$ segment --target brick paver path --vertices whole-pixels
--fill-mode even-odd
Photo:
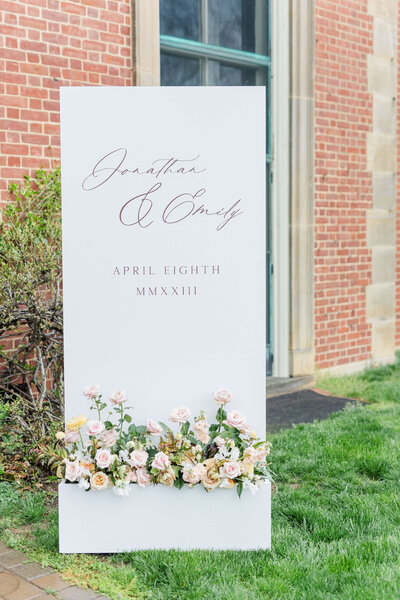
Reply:
[[[0,600],[41,600],[59,598],[63,600],[109,600],[109,599],[91,590],[84,590],[76,586],[72,586],[61,578],[59,574],[55,572],[50,568],[42,568],[38,563],[26,562],[28,560],[25,554],[11,549],[0,541]]]

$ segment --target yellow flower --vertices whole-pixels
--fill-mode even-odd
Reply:
[[[257,432],[255,430],[251,430],[249,433],[250,437],[253,439],[257,439],[258,437]]]
[[[65,433],[62,431],[58,431],[55,436],[58,441],[59,439],[59,441],[64,439],[65,437]]]
[[[241,470],[242,474],[246,474],[250,476],[251,479],[254,475],[254,465],[249,461],[243,460],[245,461],[241,462]]]
[[[67,422],[66,426],[69,431],[79,431],[81,427],[82,427],[87,423],[88,419],[88,418],[83,415],[79,415]]]

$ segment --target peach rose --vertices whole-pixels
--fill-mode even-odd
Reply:
[[[79,433],[80,432],[67,430],[65,433],[64,442],[66,444],[77,442],[79,438]]]
[[[176,478],[175,475],[174,470],[170,467],[163,471],[158,480],[159,482],[160,483],[169,487],[173,487]]]
[[[186,422],[190,417],[191,413],[190,409],[182,405],[178,407],[173,409],[173,410],[169,416],[169,420],[173,422],[182,423]]]
[[[110,398],[110,399],[115,405],[121,404],[127,400],[125,391],[121,389],[114,391]]]
[[[240,463],[236,462],[225,462],[221,470],[221,475],[224,477],[228,478],[233,479],[237,477],[241,474],[241,470]]]
[[[98,490],[103,490],[107,488],[110,484],[111,483],[108,476],[105,473],[101,472],[96,472],[91,475],[90,480],[90,484],[93,489]]]
[[[137,483],[138,483],[140,487],[144,487],[152,482],[152,478],[150,474],[147,471],[145,467],[137,469],[136,473],[137,477]]]
[[[167,455],[163,452],[158,452],[155,456],[151,465],[154,468],[160,471],[162,471],[166,469],[166,468],[170,466],[170,461]]]
[[[151,419],[147,419],[147,426],[146,424],[147,431],[154,435],[159,435],[161,434],[163,430],[161,426],[155,421]]]
[[[86,425],[87,425],[89,435],[93,435],[92,436],[101,434],[105,429],[105,425],[101,421],[95,420],[89,420]]]
[[[65,468],[65,479],[69,481],[74,482],[81,476],[82,472],[82,468],[78,460],[73,461],[65,460],[66,467]]]
[[[102,448],[97,450],[95,457],[96,462],[99,467],[103,469],[109,467],[112,461],[112,456],[110,450]]]
[[[133,467],[138,467],[136,468],[145,467],[146,463],[148,458],[148,454],[146,451],[142,450],[134,450],[130,455],[130,459],[129,464]]]
[[[226,421],[229,426],[232,427],[239,429],[241,431],[248,429],[248,425],[246,423],[246,418],[244,414],[237,410],[235,410],[227,414],[227,418]]]
[[[99,385],[96,384],[85,387],[83,390],[83,395],[87,397],[92,398],[96,397],[100,395],[100,389]]]
[[[214,398],[217,403],[217,404],[222,405],[229,403],[233,398],[233,397],[232,393],[228,390],[222,389],[214,393]]]
[[[110,430],[105,430],[101,435],[100,442],[101,440],[101,445],[105,447],[110,447],[114,445],[117,440],[118,435],[116,430],[114,429],[108,429]]]
[[[217,465],[215,459],[211,458],[212,459],[207,459],[201,464],[205,469],[202,476],[202,484],[204,488],[208,491],[210,491],[218,487],[221,480],[218,472]]]

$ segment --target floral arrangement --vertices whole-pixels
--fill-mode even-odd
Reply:
[[[225,406],[233,400],[230,390],[220,390],[213,395],[218,408],[216,414],[216,423],[209,424],[204,410],[190,422],[191,412],[189,408],[180,406],[172,410],[168,420],[177,425],[177,432],[164,423],[148,419],[146,425],[136,425],[127,411],[125,391],[118,390],[111,394],[108,417],[103,420],[102,415],[108,404],[103,400],[98,384],[84,388],[83,393],[91,402],[91,409],[97,417],[93,419],[80,415],[66,422],[66,431],[56,433],[57,447],[43,452],[50,464],[57,466],[57,475],[69,482],[77,483],[82,490],[103,490],[111,486],[115,494],[123,496],[129,493],[131,483],[143,487],[153,484],[160,484],[177,487],[201,485],[207,492],[218,488],[236,488],[238,495],[246,488],[254,494],[266,479],[270,479],[267,457],[270,451],[270,443],[259,439],[256,432],[250,429],[245,417],[239,410],[225,411]]]

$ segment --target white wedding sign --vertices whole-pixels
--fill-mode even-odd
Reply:
[[[234,398],[228,408],[241,410],[262,438],[265,434],[265,89],[253,87],[117,88],[61,88],[62,180],[64,273],[65,385],[66,418],[89,412],[89,404],[81,388],[98,382],[106,399],[117,387],[126,390],[136,423],[145,423],[148,418],[167,422],[171,409],[182,404],[190,407],[194,415],[203,408],[211,421],[217,408],[212,393],[219,388],[231,388]],[[245,490],[239,500],[234,490],[177,489],[160,486],[143,489],[136,486],[129,498],[121,498],[107,492],[84,492],[75,485],[60,484],[60,551],[65,552],[108,552],[149,548],[218,548],[249,549],[270,547],[270,484],[254,496]]]

